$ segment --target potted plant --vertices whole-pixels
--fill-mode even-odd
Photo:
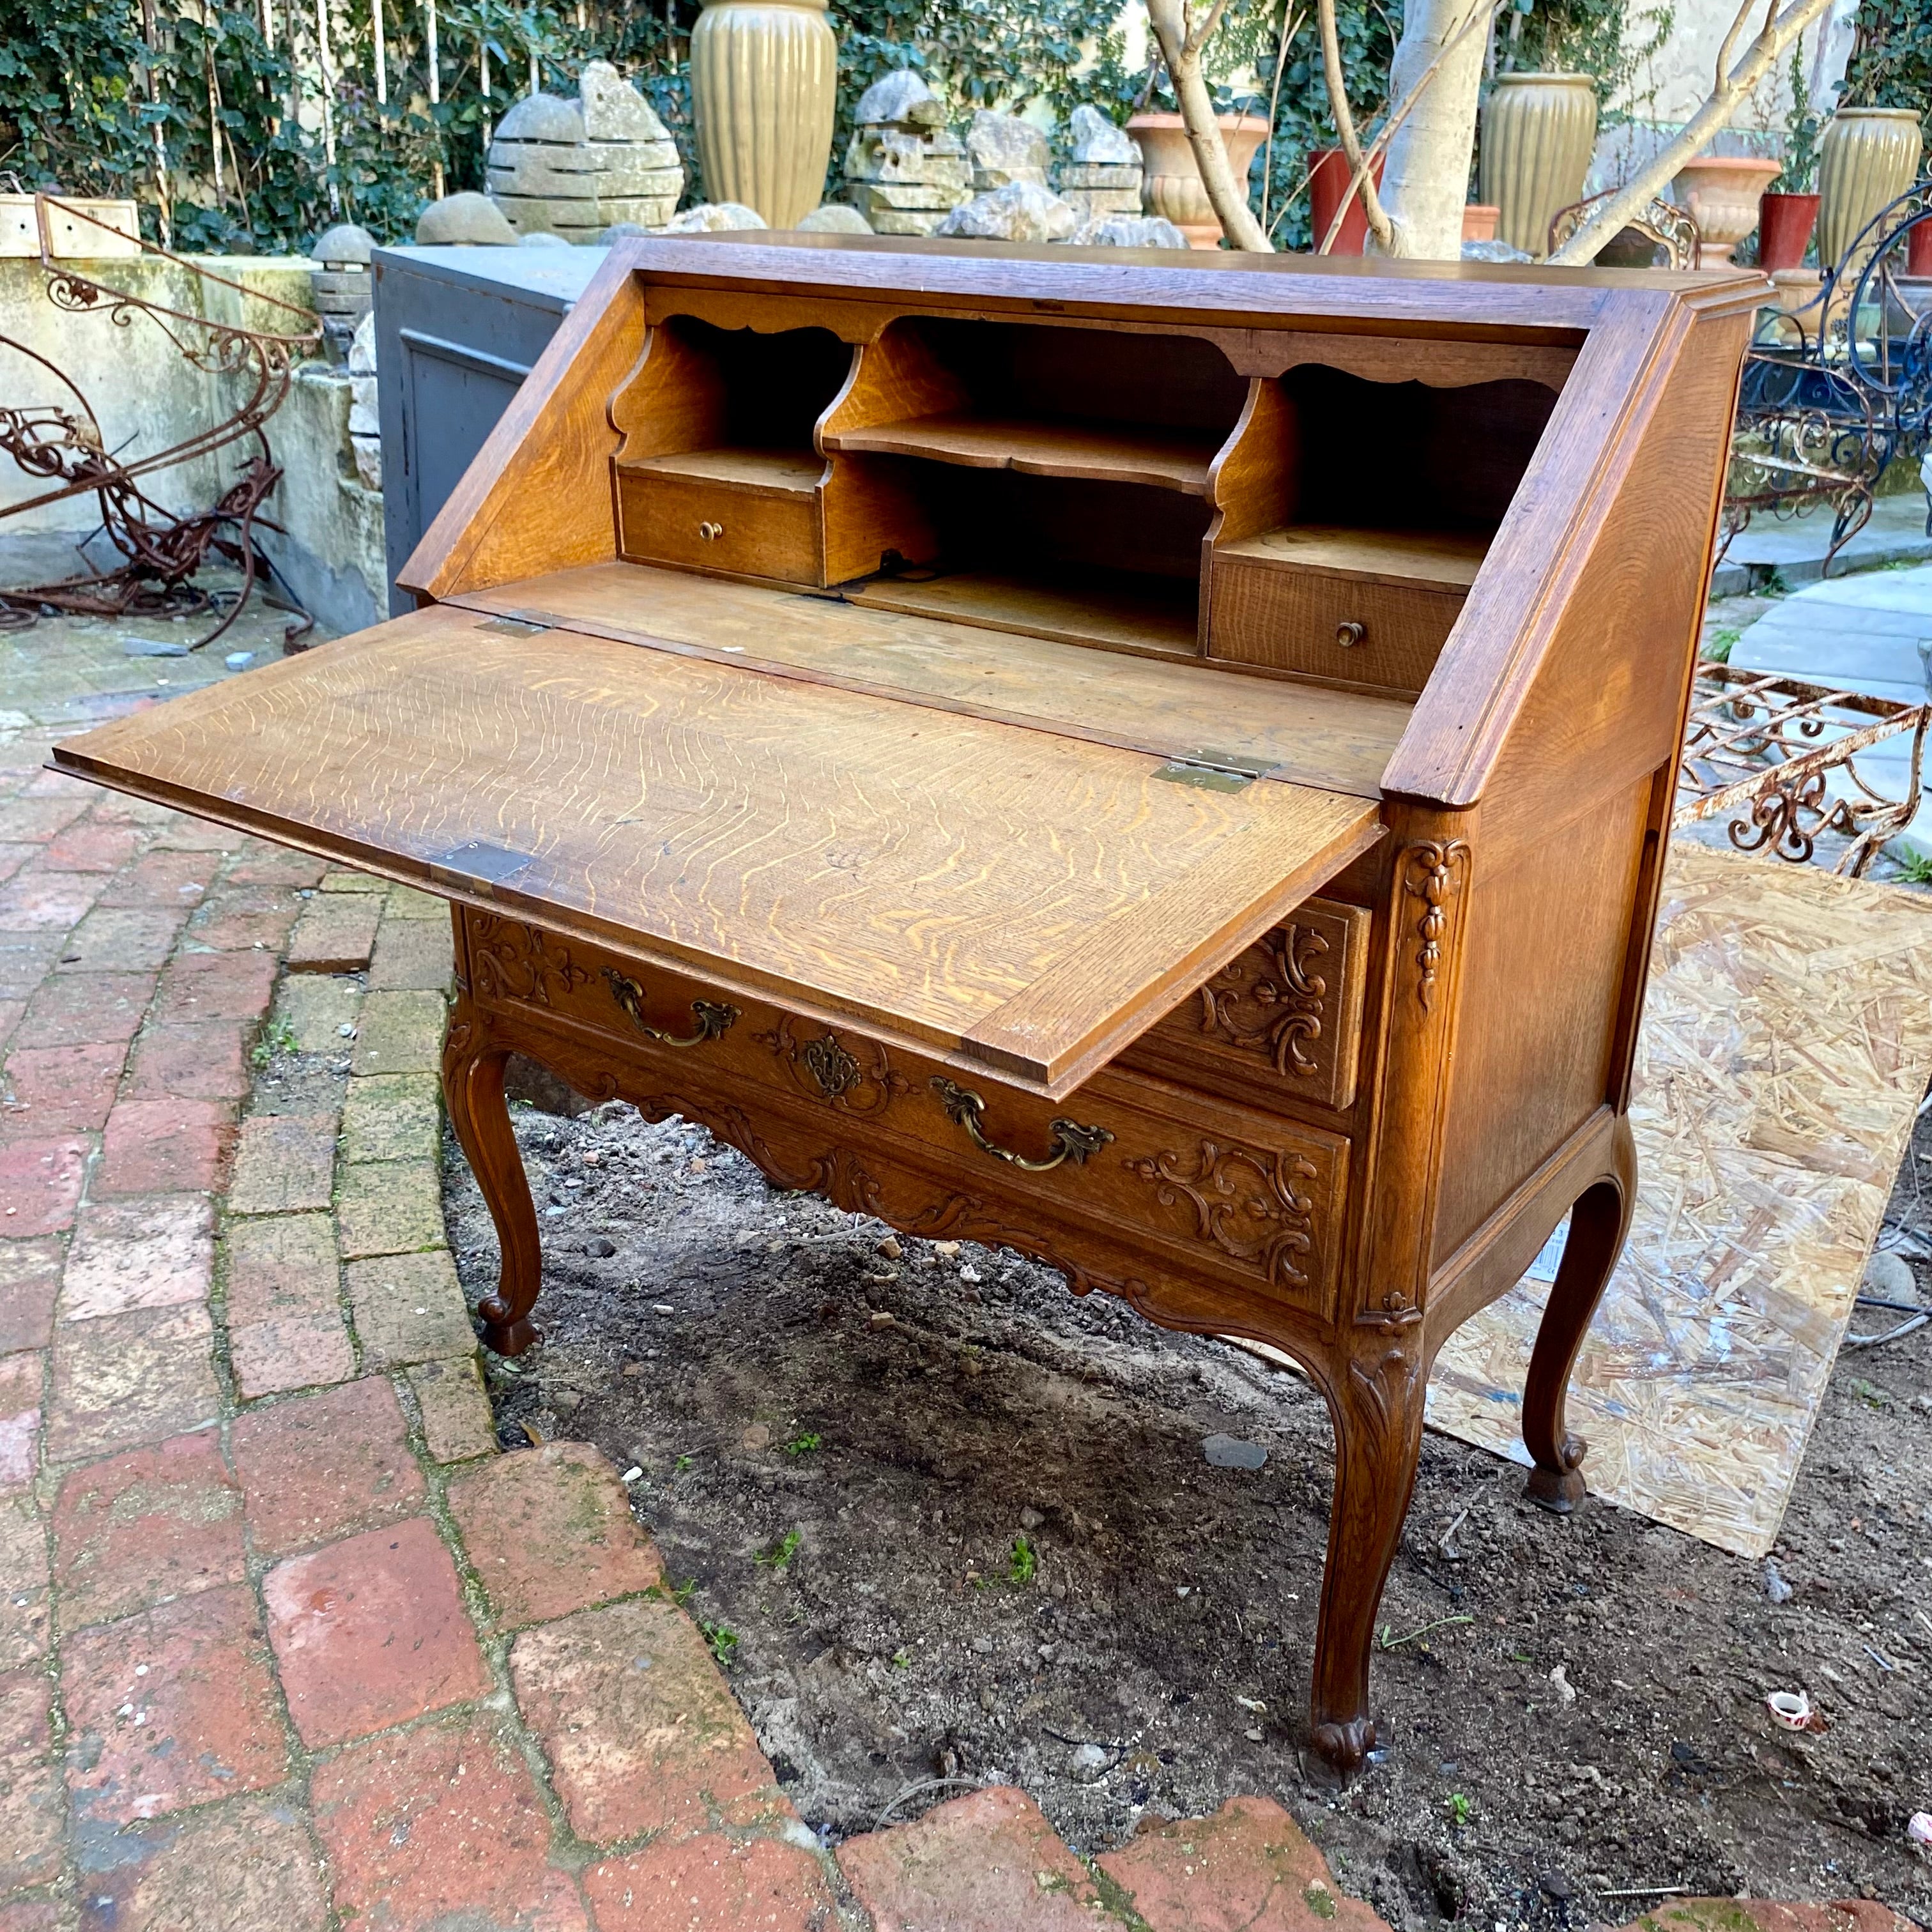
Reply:
[[[1790,69],[1792,107],[1786,120],[1784,160],[1778,176],[1762,197],[1759,210],[1759,266],[1767,273],[1796,269],[1802,265],[1817,219],[1820,196],[1816,192],[1820,122],[1805,81],[1801,46],[1794,46]]]
[[[1818,230],[1819,260],[1827,268],[1838,263],[1861,230],[1883,207],[1906,190],[1917,175],[1925,130],[1923,122],[1932,68],[1922,9],[1887,6],[1864,0],[1856,16],[1856,37],[1843,89],[1821,142],[1818,184],[1821,196]]]
[[[1148,214],[1163,217],[1180,228],[1194,248],[1216,248],[1223,233],[1208,196],[1182,116],[1178,112],[1143,112],[1133,115],[1126,123],[1128,133],[1141,149],[1144,160],[1143,203]],[[1269,124],[1262,115],[1246,113],[1220,115],[1216,118],[1235,181],[1244,183]]]

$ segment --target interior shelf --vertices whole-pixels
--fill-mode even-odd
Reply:
[[[1209,468],[1225,437],[1211,433],[1051,418],[988,416],[970,412],[949,412],[824,434],[827,449],[920,458],[973,468],[1010,470],[1028,475],[1151,485],[1204,497]]]
[[[772,448],[723,447],[685,452],[620,462],[619,467],[624,473],[670,476],[752,488],[774,493],[810,496],[825,473],[824,462],[809,446]]]
[[[1194,581],[1142,576],[1124,572],[1068,568],[1048,575],[959,572],[926,578],[886,578],[845,588],[846,600],[866,606],[1071,643],[1093,644],[1140,655],[1192,658],[1198,655],[1198,584]]]
[[[1464,592],[1472,586],[1488,548],[1489,538],[1474,532],[1420,530],[1389,530],[1307,524],[1282,526],[1216,549],[1216,559],[1238,559],[1251,564],[1371,582]]]

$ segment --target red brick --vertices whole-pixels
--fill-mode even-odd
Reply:
[[[244,1575],[241,1495],[223,1462],[218,1436],[210,1429],[70,1471],[62,1483],[52,1518],[56,1546],[54,1574],[60,1622],[64,1630],[103,1622],[215,1585],[240,1581]]]
[[[310,1748],[341,1742],[488,1692],[490,1683],[464,1604],[453,1562],[428,1520],[418,1517],[335,1544],[279,1565],[264,1578],[263,1591],[282,1683],[296,1727]]]
[[[1661,1909],[1633,1922],[1626,1932],[1742,1932],[1754,1925],[1761,1932],[1916,1932],[1912,1922],[1878,1900],[1859,1898],[1818,1903],[1792,1904],[1739,1898],[1672,1900]]]
[[[622,1482],[603,1454],[587,1444],[556,1443],[493,1460],[452,1484],[448,1497],[472,1564],[484,1586],[496,1625],[506,1628],[551,1620],[616,1598],[651,1588],[662,1580],[662,1561],[638,1528]]]
[[[858,1900],[880,1926],[943,1925],[950,1932],[1071,1932],[1101,1922],[1100,1895],[1085,1868],[1061,1841],[1033,1801],[1016,1786],[988,1787],[938,1807],[916,1822],[850,1839],[837,1850],[838,1862]]]
[[[237,1419],[232,1432],[233,1456],[244,1492],[251,1546],[259,1556],[281,1556],[392,1520],[419,1508],[426,1484],[407,1446],[405,1421],[394,1388],[386,1378],[373,1377],[253,1410]]]
[[[14,1049],[103,1043],[128,1044],[138,1030],[154,990],[157,976],[152,973],[102,971],[83,974],[56,974],[43,981],[33,992],[10,1043]]]
[[[50,1723],[50,1686],[44,1673],[32,1669],[0,1676],[0,1892],[51,1882],[60,1870],[64,1801]]]
[[[180,936],[184,916],[182,911],[97,908],[75,928],[62,952],[58,971],[83,974],[159,970]]]
[[[7,1057],[3,1084],[6,1095],[5,1126],[10,1136],[100,1131],[109,1118],[126,1058],[125,1045],[118,1042],[11,1050]]]
[[[42,861],[34,861],[21,869],[0,889],[0,930],[66,929],[74,926],[87,914],[102,891],[102,880],[97,875],[47,870]]]
[[[148,1026],[136,1040],[130,1060],[128,1094],[133,1098],[175,1096],[239,1100],[248,1092],[250,1080],[244,1042],[251,1029],[245,1022],[214,1021],[195,1023],[166,1023]]]
[[[35,1352],[0,1357],[0,1494],[9,1494],[26,1488],[32,1480],[40,1423],[44,1358]]]
[[[50,1238],[33,1240],[0,1240],[0,1355],[46,1347],[51,1339],[53,1308],[64,1258],[61,1243]]]
[[[0,994],[10,1000],[26,1000],[39,988],[56,964],[67,943],[67,934],[38,929],[28,932],[0,932]],[[36,1040],[32,1044],[50,1043]]]
[[[286,958],[290,972],[340,973],[358,970],[369,965],[383,901],[380,893],[319,893],[308,901],[290,937]]]
[[[225,1182],[237,1132],[232,1103],[226,1100],[171,1098],[156,1100],[124,1100],[116,1105],[106,1123],[102,1161],[89,1186],[90,1199],[120,1195],[220,1191]]]
[[[77,1136],[11,1140],[0,1144],[0,1199],[6,1204],[0,1218],[0,1237],[25,1238],[64,1231],[72,1225],[84,1177],[88,1144]]]
[[[256,1114],[242,1122],[228,1206],[234,1214],[248,1215],[328,1210],[332,1202],[338,1117],[333,1114]]]
[[[220,950],[241,951],[258,946],[279,952],[288,940],[302,903],[292,890],[260,886],[231,886],[224,884],[208,894],[190,926],[190,937],[195,944]]]
[[[158,846],[167,849],[228,853],[239,851],[259,844],[244,832],[184,813],[173,813],[163,826],[155,841]]]
[[[0,1498],[0,1671],[10,1671],[36,1661],[46,1653],[49,1640],[50,1564],[46,1528],[31,1495],[23,1493]]]
[[[230,865],[224,877],[230,884],[265,885],[310,890],[319,885],[328,868],[328,861],[305,853],[252,840]]]
[[[231,1326],[337,1311],[340,1306],[339,1268],[333,1222],[327,1214],[316,1214],[230,1221],[224,1230],[226,1311]]]
[[[1096,1862],[1152,1932],[1388,1932],[1383,1921],[1368,1905],[1335,1890],[1325,1861],[1280,1804],[1263,1797],[1233,1798],[1211,1817],[1151,1824],[1120,1850],[1102,1855]]]
[[[0,1904],[0,1932],[62,1932],[63,1922],[59,1916],[59,1908],[50,1902],[28,1900],[11,1904]]]
[[[190,850],[157,849],[112,878],[98,901],[101,906],[191,910],[201,902],[214,878],[220,861],[220,854]]]
[[[296,1807],[272,1796],[254,1796],[155,1822],[135,1822],[90,1836],[81,1901],[82,1932],[323,1932],[328,1907],[319,1863]]]
[[[250,951],[239,952],[182,950],[173,958],[162,975],[153,1012],[158,1020],[172,1022],[229,1018],[257,1021],[271,1004],[278,963],[272,954]]]
[[[67,1258],[57,1313],[60,1322],[70,1323],[207,1301],[212,1277],[213,1219],[211,1204],[205,1196],[181,1193],[88,1204],[76,1216],[75,1234]]]
[[[28,797],[16,797],[0,801],[0,838],[11,842],[49,842],[67,826],[83,816],[89,800],[85,790],[77,788],[74,791]]]
[[[230,1329],[230,1355],[241,1397],[251,1402],[267,1396],[346,1382],[356,1375],[354,1352],[344,1323],[339,1312],[290,1317]]]
[[[0,1045],[4,1045],[26,1010],[24,998],[0,998]]]
[[[28,843],[0,843],[0,882],[10,879],[29,860],[35,857],[42,848]]]
[[[111,874],[131,863],[145,845],[148,834],[140,826],[104,822],[91,818],[76,822],[62,832],[46,847],[42,863],[47,870]]]
[[[585,1875],[584,1888],[601,1932],[834,1932],[839,1922],[830,1889],[815,1858],[800,1846],[762,1838],[740,1844],[717,1832],[672,1842],[658,1842],[628,1857],[601,1862]]]
[[[52,1351],[52,1392],[44,1446],[50,1461],[69,1462],[186,1432],[214,1418],[220,1404],[212,1354],[212,1322],[204,1304],[192,1304],[58,1326]]]
[[[512,1670],[519,1708],[542,1741],[573,1829],[588,1843],[607,1844],[648,1832],[696,1833],[714,1824],[714,1810],[730,1822],[762,1811],[782,1817],[788,1810],[748,1726],[692,1621],[668,1600],[645,1597],[610,1605],[522,1633],[512,1648]]]
[[[76,1809],[86,1820],[123,1823],[278,1784],[287,1772],[286,1752],[274,1707],[267,1656],[252,1595],[244,1586],[225,1586],[201,1591],[166,1606],[63,1640],[61,1686],[69,1721],[67,1774]]]
[[[570,1878],[548,1862],[550,1828],[534,1781],[518,1752],[488,1718],[480,1715],[423,1726],[401,1737],[382,1738],[352,1748],[316,1770],[312,1783],[315,1819],[334,1875],[334,1905],[344,1921],[364,1932],[588,1932],[587,1922]]]

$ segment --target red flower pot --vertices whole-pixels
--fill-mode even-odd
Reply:
[[[1761,200],[1759,213],[1759,266],[1766,273],[1801,266],[1816,223],[1820,201],[1819,194],[1766,192]]]
[[[1312,248],[1318,252],[1354,174],[1344,151],[1334,148],[1310,151]],[[1366,218],[1359,194],[1353,199],[1330,254],[1337,256],[1363,255],[1367,233]],[[1384,157],[1378,156],[1372,166],[1372,178],[1378,189],[1383,174]]]
[[[1907,275],[1914,278],[1932,278],[1932,217],[1927,218],[1908,230],[1906,238]]]

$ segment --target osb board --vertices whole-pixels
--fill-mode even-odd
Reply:
[[[1817,870],[1677,843],[1670,854],[1639,1054],[1632,1117],[1639,1160],[1639,1193],[1629,1243],[1580,1354],[1568,1402],[1569,1426],[1590,1444],[1584,1470],[1592,1491],[1736,1554],[1761,1556],[1774,1542],[1932,1064],[1932,902],[1920,895],[1834,878]],[[1529,1277],[1450,1338],[1428,1390],[1430,1423],[1462,1439],[1527,1462],[1519,1432],[1521,1393],[1547,1282]]]

